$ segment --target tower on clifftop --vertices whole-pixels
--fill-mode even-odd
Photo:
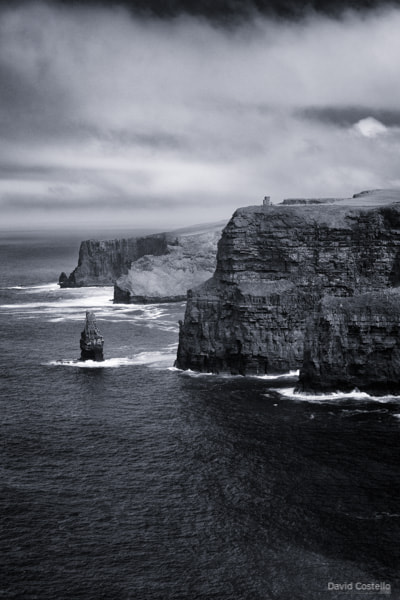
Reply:
[[[264,196],[263,202],[263,206],[269,206],[271,203],[271,197],[269,196]]]

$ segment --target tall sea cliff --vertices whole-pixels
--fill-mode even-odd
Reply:
[[[78,265],[68,277],[65,273],[61,273],[59,281],[61,287],[80,287],[102,285],[113,285],[117,278],[127,272],[132,262],[146,255],[159,255],[165,253],[168,247],[168,234],[162,233],[144,237],[108,240],[88,240],[82,241],[79,250]]]
[[[78,265],[71,274],[61,273],[59,283],[61,288],[93,286],[114,285],[114,302],[121,303],[166,302],[184,300],[188,289],[203,283],[214,273],[216,261],[217,245],[224,223],[220,222],[199,225],[173,231],[150,235],[142,237],[101,241],[97,240],[87,240],[80,243]]]
[[[185,318],[181,325],[177,361],[177,367],[202,371],[248,374],[280,373],[301,368],[300,385],[305,390],[325,389],[340,384],[368,387],[374,383],[374,376],[360,371],[360,377],[352,379],[358,355],[357,344],[364,344],[368,332],[370,360],[392,362],[397,360],[398,344],[393,323],[387,326],[382,321],[380,296],[392,290],[391,301],[396,308],[396,289],[400,282],[400,192],[395,190],[382,190],[358,194],[350,199],[317,203],[298,202],[282,205],[254,206],[238,209],[224,230],[218,248],[216,271],[211,279],[189,293]],[[352,310],[349,300],[345,305],[333,300],[335,319],[343,325],[332,328],[332,335],[339,339],[339,346],[347,349],[350,331],[352,335],[353,352],[332,352],[321,361],[325,339],[320,327],[323,319],[319,316],[330,298],[358,298]],[[329,361],[337,371],[327,386],[321,369],[330,370]],[[354,335],[354,322],[356,312],[363,324]],[[392,339],[392,352],[388,352],[389,340],[382,345],[382,336]],[[380,333],[375,334],[378,321],[381,325]],[[385,346],[385,359],[381,357]],[[306,360],[304,350],[306,337]]]

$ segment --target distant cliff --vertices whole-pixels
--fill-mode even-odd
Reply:
[[[398,286],[400,282],[400,202],[400,192],[391,190],[360,194],[353,198],[318,204],[298,202],[293,204],[248,207],[237,210],[224,230],[219,244],[216,270],[212,278],[189,295],[184,322],[181,326],[177,362],[177,367],[206,371],[248,374],[283,372],[303,367],[306,323],[314,318],[313,341],[320,335],[316,314],[322,298],[329,296],[347,298]],[[302,377],[303,389],[315,389],[319,387],[314,360],[313,375]],[[340,303],[335,305],[339,311]]]
[[[114,301],[119,302],[166,302],[186,299],[187,290],[199,285],[208,279],[214,273],[216,262],[217,244],[221,234],[222,225],[216,225],[194,235],[186,234],[179,234],[173,237],[173,243],[167,244],[166,252],[158,256],[152,255],[147,255],[133,262],[127,274],[123,275],[117,280],[114,290]]]
[[[147,254],[159,255],[167,252],[168,244],[168,234],[162,233],[139,238],[120,239],[103,241],[95,240],[88,240],[81,242],[79,252],[78,265],[68,277],[64,272],[60,274],[59,283],[62,288],[104,285],[113,285],[117,278],[128,271],[131,262]]]
[[[123,303],[136,302],[156,302],[185,300],[187,290],[202,283],[214,273],[216,261],[217,243],[222,231],[223,223],[213,223],[137,238],[102,241],[90,240],[81,242],[79,253],[78,265],[68,277],[65,273],[60,274],[59,283],[62,288],[107,285],[114,285],[114,301]]]

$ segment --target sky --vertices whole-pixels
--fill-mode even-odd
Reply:
[[[294,14],[282,0],[275,0],[274,9],[234,14],[234,3],[227,1],[217,15],[194,9],[203,3],[169,3],[175,9],[168,15],[158,9],[153,11],[133,10],[132,3],[60,2],[2,2],[0,10],[0,229],[39,228],[66,231],[93,228],[171,229],[204,222],[228,220],[236,207],[259,204],[267,194],[276,202],[288,197],[349,196],[361,190],[400,187],[400,6],[376,4],[372,9],[352,8],[342,2],[340,12],[331,11],[332,4]]]

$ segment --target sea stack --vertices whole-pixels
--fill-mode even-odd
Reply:
[[[80,342],[81,354],[81,361],[91,360],[99,362],[104,360],[103,351],[104,340],[97,327],[94,313],[90,311],[86,311],[86,318],[85,327],[81,334]]]

